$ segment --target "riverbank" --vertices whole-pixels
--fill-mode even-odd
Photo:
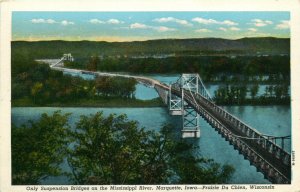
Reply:
[[[154,107],[163,107],[164,105],[160,98],[156,98],[149,100],[130,99],[118,98],[108,98],[86,99],[81,99],[72,101],[64,102],[58,102],[39,104],[34,103],[33,101],[27,98],[22,98],[24,99],[17,99],[12,101],[12,107],[105,107],[122,108],[120,107],[133,108]]]

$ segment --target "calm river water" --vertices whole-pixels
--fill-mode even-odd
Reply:
[[[163,124],[172,124],[176,133],[180,133],[181,125],[181,118],[177,116],[170,116],[168,113],[167,108],[77,108],[33,107],[16,107],[12,109],[12,122],[16,125],[20,125],[26,123],[29,119],[36,120],[39,118],[41,113],[51,113],[60,109],[64,113],[73,113],[70,117],[69,122],[73,127],[79,119],[80,115],[86,115],[95,113],[98,111],[103,111],[105,115],[112,113],[121,114],[126,113],[129,119],[138,121],[141,127],[158,131]],[[200,146],[199,153],[206,157],[214,159],[217,163],[227,163],[233,165],[236,170],[230,183],[236,184],[269,183],[263,176],[261,173],[257,172],[255,167],[250,165],[249,161],[245,160],[242,156],[205,121],[200,119],[201,138],[192,140]],[[291,135],[291,112],[289,106],[226,106],[224,108],[250,125],[254,127],[261,133],[279,136]],[[157,97],[156,92],[151,89],[137,84],[136,98],[149,99]],[[43,184],[69,184],[65,177],[52,177],[43,182]],[[168,81],[173,81],[177,79],[177,77],[171,77],[157,76],[155,78],[168,84]],[[290,151],[290,143],[288,140],[285,144],[287,151]],[[62,164],[62,166],[65,170],[69,169],[66,163]]]

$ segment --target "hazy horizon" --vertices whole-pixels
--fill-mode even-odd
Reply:
[[[266,37],[260,36],[262,37],[245,37],[234,39],[229,39],[218,37],[213,37],[195,38],[174,38],[156,39],[136,40],[130,41],[112,41],[98,40],[100,41],[94,40],[64,40],[60,39],[42,40],[44,39],[38,40],[12,40],[12,42],[22,41],[23,42],[35,42],[52,41],[58,41],[75,42],[87,41],[90,42],[98,42],[115,43],[120,43],[141,42],[161,40],[179,40],[196,39],[215,39],[232,40],[237,40],[249,38],[248,39],[266,38],[286,39],[290,39],[290,37],[280,37],[264,36]]]

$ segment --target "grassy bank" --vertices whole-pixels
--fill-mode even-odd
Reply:
[[[88,99],[83,99],[65,102],[59,102],[47,103],[39,104],[35,103],[31,100],[28,98],[24,98],[22,99],[17,99],[12,101],[12,107],[160,107],[164,106],[164,105],[160,98],[156,98],[151,100],[127,99],[117,98],[108,98]]]

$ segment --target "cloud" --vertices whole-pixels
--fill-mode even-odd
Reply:
[[[255,28],[248,28],[248,31],[255,32],[258,30]]]
[[[188,26],[192,26],[192,24],[185,20],[178,19],[173,17],[164,17],[162,18],[157,18],[152,21],[154,21],[160,23],[174,22],[179,24]]]
[[[230,26],[237,25],[239,24],[229,20],[224,20],[224,21],[219,24],[221,24]]]
[[[159,32],[165,32],[172,31],[176,31],[176,29],[175,28],[171,28],[163,26],[151,26],[140,23],[135,23],[131,24],[129,28],[132,29],[150,29],[155,30]]]
[[[257,27],[262,27],[273,24],[273,22],[269,20],[254,19],[252,19],[250,24],[251,24]]]
[[[211,24],[225,25],[230,26],[234,26],[239,24],[235,22],[230,20],[219,21],[212,19],[207,19],[199,17],[196,17],[192,19],[192,21],[202,24],[208,25]]]
[[[109,19],[109,21],[108,19],[106,23],[111,24],[119,24],[124,23],[124,22],[117,19]]]
[[[52,24],[56,23],[56,21],[52,19],[44,19],[38,18],[40,19],[32,19],[31,22],[37,24],[39,23]]]
[[[217,24],[218,22],[216,20],[212,19],[206,19],[198,17],[194,18],[193,17],[192,21],[197,22],[203,24]]]
[[[89,23],[96,24],[104,24],[105,22],[101,20],[97,19],[91,19],[90,18]]]
[[[229,30],[234,31],[240,31],[240,28],[234,27],[230,27]]]
[[[163,26],[158,26],[160,27],[151,27],[155,30],[161,32],[173,31],[177,31],[176,30],[175,28],[171,28]]]
[[[219,27],[221,28],[217,28],[222,31],[227,31],[227,29],[223,27]]]
[[[289,29],[290,27],[289,21],[287,20],[283,20],[278,24],[276,25],[275,29]]]
[[[211,30],[204,28],[200,29],[198,29],[194,31],[200,33],[205,32],[211,32]]]
[[[60,24],[64,26],[70,25],[74,25],[75,23],[71,21],[63,20],[59,22],[52,19],[44,19],[38,18],[40,19],[32,19],[31,22],[35,24]]]
[[[106,21],[104,21],[94,18],[95,19],[90,19],[88,22],[92,24],[119,24],[124,23],[124,22],[117,19],[110,19]]]
[[[134,23],[130,25],[130,29],[146,29],[151,27],[144,24],[138,23]]]
[[[64,20],[60,22],[61,24],[61,25],[65,26],[70,25],[74,25],[75,23],[71,21]]]

